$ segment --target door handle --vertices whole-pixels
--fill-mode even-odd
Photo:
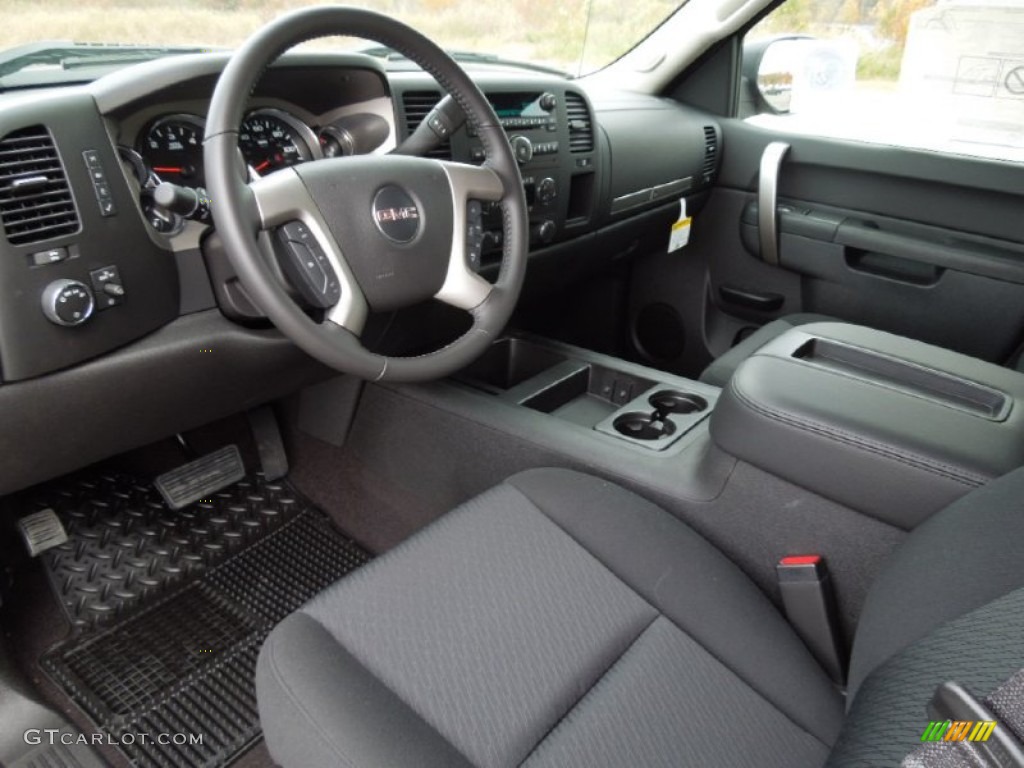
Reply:
[[[779,174],[782,162],[791,146],[784,142],[771,142],[766,146],[761,159],[758,186],[758,217],[760,256],[766,263],[777,266],[779,262],[778,219],[777,207]]]
[[[723,283],[719,288],[719,296],[727,303],[742,306],[762,312],[771,312],[780,309],[785,299],[781,294],[755,291]]]

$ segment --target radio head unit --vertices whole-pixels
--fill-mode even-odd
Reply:
[[[493,92],[486,95],[504,128],[557,130],[557,120],[554,110],[557,105],[557,98],[549,92]]]

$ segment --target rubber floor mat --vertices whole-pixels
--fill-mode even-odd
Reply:
[[[310,506],[284,482],[266,483],[254,476],[203,502],[174,513],[162,504],[156,492],[128,478],[108,476],[45,492],[37,501],[54,507],[69,530],[69,543],[45,555],[52,586],[77,630],[72,637],[47,653],[40,663],[49,675],[137,766],[218,766],[227,764],[260,737],[254,681],[256,659],[261,643],[274,625],[322,589],[369,560],[371,555],[340,534],[320,511]],[[181,743],[160,744],[159,734],[189,734]]]

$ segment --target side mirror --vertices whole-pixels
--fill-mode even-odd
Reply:
[[[844,40],[821,40],[802,35],[787,35],[744,45],[742,71],[745,107],[743,116],[765,113],[779,115],[801,111],[802,107],[820,105],[823,98],[844,92],[854,84],[856,78],[857,52],[855,44]]]
[[[791,111],[793,88],[797,70],[796,63],[790,54],[792,42],[812,40],[809,36],[793,35],[773,38],[744,44],[743,51],[742,74],[745,100],[749,114],[758,114],[766,112],[773,114],[787,114]]]

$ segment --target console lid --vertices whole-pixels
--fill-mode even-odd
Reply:
[[[719,447],[738,458],[849,507],[908,530],[968,491],[1024,464],[1024,374],[933,346],[863,327],[839,323],[815,323],[791,330],[759,350],[739,367],[718,402],[710,420],[711,435]]]

